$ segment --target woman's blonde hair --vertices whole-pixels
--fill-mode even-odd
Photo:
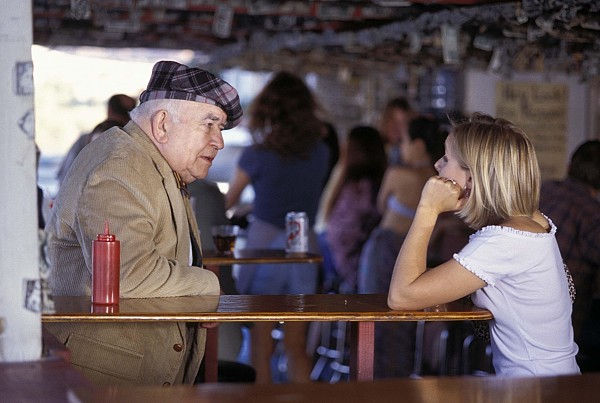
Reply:
[[[538,208],[540,185],[540,172],[535,150],[529,138],[523,131],[507,120],[480,113],[475,113],[462,122],[453,122],[453,129],[449,142],[461,166],[469,170],[472,180],[472,188],[467,203],[458,214],[472,229],[479,229],[487,225],[496,225],[506,221],[509,217],[522,215],[531,217]]]

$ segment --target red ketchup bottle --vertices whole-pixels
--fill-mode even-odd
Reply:
[[[115,234],[110,234],[108,221],[105,221],[104,234],[98,234],[97,239],[92,241],[92,304],[115,305],[119,303],[120,280],[120,241],[116,240]]]

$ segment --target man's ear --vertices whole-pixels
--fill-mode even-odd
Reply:
[[[168,141],[167,126],[167,119],[168,113],[165,109],[161,109],[153,114],[151,118],[151,129],[152,135],[155,140],[158,144],[164,144]]]

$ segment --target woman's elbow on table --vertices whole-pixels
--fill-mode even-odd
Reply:
[[[411,297],[408,293],[397,290],[391,291],[388,294],[387,303],[389,308],[395,310],[406,310],[421,309],[422,307],[417,304],[414,298]]]

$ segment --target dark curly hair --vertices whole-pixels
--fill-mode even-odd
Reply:
[[[266,85],[249,107],[249,128],[255,142],[265,148],[273,150],[285,156],[297,155],[302,156],[307,156],[309,151],[320,138],[323,128],[323,123],[317,116],[318,105],[313,95],[302,79],[291,73],[283,71],[276,74]]]

